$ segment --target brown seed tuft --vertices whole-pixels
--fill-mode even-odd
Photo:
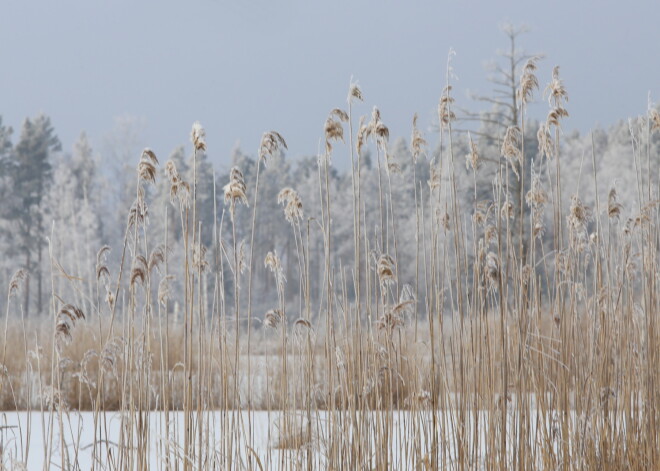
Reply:
[[[617,193],[615,187],[612,187],[609,192],[608,197],[608,217],[613,218],[619,220],[620,216],[623,206],[618,202],[617,197]]]
[[[115,302],[115,295],[107,286],[106,288],[106,296],[105,300],[109,306],[110,311],[114,310]]]
[[[181,209],[186,208],[190,206],[191,199],[190,197],[191,193],[189,184],[181,179],[174,162],[170,160],[166,163],[165,170],[170,183],[170,200],[173,205],[176,199],[177,200]]]
[[[9,284],[8,295],[9,299],[10,298],[14,297],[17,293],[19,289],[28,277],[28,273],[25,269],[21,268],[16,271],[12,277]]]
[[[193,265],[196,271],[200,272],[204,272],[209,267],[209,263],[206,259],[207,248],[202,244],[194,244],[193,249],[192,261]]]
[[[275,250],[274,252],[269,251],[266,256],[264,262],[265,267],[270,269],[273,274],[275,275],[276,283],[280,292],[282,291],[286,280],[281,262]]]
[[[486,263],[485,270],[487,278],[492,286],[496,285],[500,277],[500,273],[499,260],[497,254],[491,251],[487,253],[486,259]]]
[[[239,202],[247,206],[249,206],[246,194],[246,187],[243,175],[237,167],[232,167],[230,174],[230,180],[228,184],[223,187],[225,204],[230,203],[230,213],[232,220],[234,220],[235,206],[237,202]]]
[[[413,163],[416,163],[418,158],[421,154],[425,153],[425,148],[428,142],[423,138],[421,133],[417,127],[418,116],[415,112],[413,119],[413,128],[411,136],[411,152],[413,159]]]
[[[63,347],[70,344],[72,340],[71,332],[75,327],[76,323],[81,319],[85,319],[85,315],[81,309],[71,304],[64,304],[57,313],[56,317],[55,336],[56,349],[60,354]]]
[[[141,255],[137,255],[133,261],[133,265],[131,270],[130,281],[130,286],[133,287],[138,283],[144,285],[149,270],[148,267],[148,263],[145,257]]]
[[[396,282],[396,269],[394,260],[389,254],[383,254],[378,258],[376,271],[382,288],[383,290],[388,285],[390,285]]]
[[[172,275],[167,275],[160,280],[158,288],[158,301],[162,306],[166,306],[167,302],[171,294],[170,283],[175,277]]]
[[[371,136],[376,139],[376,143],[381,150],[386,150],[389,137],[389,128],[383,123],[381,118],[381,114],[378,108],[374,107],[372,111],[372,117],[367,130],[367,136]]]
[[[577,195],[573,195],[571,199],[570,214],[568,217],[568,223],[574,228],[581,228],[585,227],[587,223],[591,220],[591,211],[589,207],[585,206]]]
[[[538,79],[534,73],[537,68],[536,63],[539,58],[535,56],[529,59],[528,60],[523,68],[522,75],[520,81],[520,85],[517,91],[517,96],[523,106],[531,100],[534,89],[538,89],[539,87]]]
[[[119,361],[122,357],[125,344],[126,343],[123,337],[114,337],[106,343],[100,353],[100,364],[103,371],[115,377],[118,376]]]
[[[649,116],[651,123],[651,130],[652,132],[656,131],[660,132],[660,114],[657,109],[651,109],[649,112]]]
[[[129,211],[128,220],[128,227],[131,228],[136,225],[145,225],[148,221],[148,208],[143,198],[144,197],[140,197],[134,201]]]
[[[342,122],[348,122],[348,115],[342,109],[335,108],[330,113],[324,125],[325,143],[325,150],[326,152],[324,158],[328,160],[332,150],[332,146],[331,141],[340,141],[344,142]]]
[[[106,284],[109,282],[110,274],[108,269],[107,266],[101,265],[97,265],[96,269],[96,273],[97,281],[101,283]]]
[[[528,205],[536,209],[541,209],[547,204],[548,200],[548,196],[544,189],[543,189],[541,181],[538,175],[534,174],[532,176],[532,184],[530,189],[526,195],[526,201]]]
[[[279,326],[283,319],[283,314],[281,310],[277,309],[270,309],[265,313],[263,324],[267,327],[275,329]]]
[[[549,126],[561,127],[560,120],[564,118],[569,116],[567,110],[561,106],[556,106],[551,109],[548,114],[546,121],[546,125]]]
[[[153,273],[153,270],[156,269],[160,271],[160,266],[165,263],[166,255],[166,247],[162,244],[158,244],[152,251],[149,257],[148,266],[149,273]]]
[[[155,184],[156,170],[156,165],[158,165],[158,161],[153,151],[149,148],[145,148],[142,153],[141,156],[137,171],[139,180]]]
[[[479,168],[480,164],[480,159],[478,151],[476,145],[473,141],[469,132],[468,133],[468,137],[470,153],[466,155],[466,168],[472,168],[473,171],[475,171]]]
[[[267,163],[268,157],[272,157],[275,153],[281,150],[281,148],[288,149],[287,145],[284,139],[278,132],[274,131],[270,131],[263,134],[259,149],[259,157],[263,162],[265,166]]]
[[[514,207],[513,203],[511,203],[508,199],[504,201],[500,210],[500,215],[501,219],[513,219],[515,215]]]
[[[546,123],[541,123],[537,132],[538,147],[539,153],[547,158],[551,158],[553,154],[553,147],[548,124]]]
[[[444,89],[439,102],[438,109],[438,113],[439,121],[441,129],[443,129],[451,123],[456,117],[455,113],[451,109],[451,104],[455,101],[449,94],[453,88],[450,86],[446,86]]]
[[[553,69],[551,82],[548,84],[545,90],[545,94],[547,94],[550,105],[552,106],[552,101],[554,100],[556,105],[568,100],[568,95],[562,81],[559,77],[559,66],[555,66]]]
[[[510,164],[519,181],[520,177],[515,164],[522,165],[522,150],[521,152],[522,134],[520,128],[517,126],[509,126],[506,131],[501,150],[501,155],[505,157]]]
[[[190,137],[193,144],[195,150],[199,150],[206,151],[207,147],[205,139],[206,135],[205,131],[200,122],[197,121],[193,124]]]
[[[303,220],[303,206],[302,201],[298,193],[291,188],[288,187],[283,189],[279,192],[277,200],[278,204],[283,204],[284,206],[285,217],[288,222],[293,225]]]
[[[560,119],[570,116],[564,106],[564,102],[568,102],[568,95],[562,81],[559,77],[559,65],[553,68],[552,80],[545,89],[551,109],[546,120],[547,127],[551,126],[560,127]]]
[[[349,93],[347,99],[347,100],[350,104],[354,98],[360,101],[364,101],[363,95],[362,92],[357,83],[351,82],[349,88]]]
[[[362,155],[362,149],[366,143],[367,139],[369,135],[369,128],[367,124],[365,124],[366,119],[363,115],[360,118],[359,124],[356,141],[356,149],[358,156]]]

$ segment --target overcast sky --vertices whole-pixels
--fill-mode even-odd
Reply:
[[[566,127],[585,131],[645,112],[648,93],[660,103],[660,1],[492,1],[410,0],[406,1],[316,0],[119,0],[105,1],[83,0],[6,0],[0,9],[0,116],[18,132],[22,119],[42,111],[49,115],[66,150],[84,129],[98,148],[118,116],[134,116],[145,120],[144,141],[164,159],[177,144],[187,144],[191,124],[197,119],[206,127],[210,158],[222,167],[228,166],[231,149],[239,142],[244,151],[255,154],[262,132],[274,128],[286,137],[292,157],[315,154],[328,110],[344,106],[350,77],[359,81],[367,102],[355,111],[365,115],[377,104],[392,136],[409,136],[412,114],[419,112],[421,126],[430,131],[443,86],[448,50],[454,49],[455,94],[458,105],[475,108],[467,92],[489,92],[484,65],[508,44],[498,27],[505,22],[529,25],[530,32],[521,37],[526,52],[546,54],[538,72],[542,88],[558,64],[570,97]],[[538,115],[545,115],[545,105],[536,106]]]

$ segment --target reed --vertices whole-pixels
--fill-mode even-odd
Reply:
[[[259,147],[254,189],[240,167],[233,167],[223,190],[225,209],[214,208],[221,221],[200,219],[197,174],[187,183],[170,160],[161,171],[154,152],[145,148],[137,162],[134,202],[128,213],[118,272],[107,262],[111,247],[103,246],[92,261],[96,300],[87,299],[88,312],[52,293],[52,323],[23,318],[20,306],[12,302],[27,274],[19,270],[9,284],[0,369],[0,410],[42,412],[19,420],[17,438],[8,443],[6,417],[0,425],[0,468],[27,467],[28,456],[43,455],[45,466],[79,469],[84,435],[93,436],[91,469],[564,469],[653,469],[660,460],[660,355],[658,311],[659,182],[641,167],[653,159],[636,140],[634,162],[639,170],[639,206],[627,220],[616,188],[610,188],[606,201],[587,201],[577,190],[562,187],[562,126],[568,94],[556,67],[546,91],[551,109],[538,129],[538,157],[527,161],[526,109],[539,85],[534,57],[523,66],[517,95],[520,121],[505,130],[493,184],[483,189],[479,174],[486,165],[477,139],[459,137],[451,128],[456,119],[449,72],[439,103],[437,148],[432,153],[414,115],[410,147],[412,183],[397,173],[408,163],[396,161],[389,144],[389,132],[377,107],[354,128],[354,105],[365,99],[358,85],[350,83],[346,111],[333,108],[323,126],[324,146],[318,160],[318,214],[293,184],[280,189],[276,198],[296,249],[286,256],[270,250],[262,262],[277,291],[266,312],[253,312],[254,280],[259,266],[253,241],[264,216],[258,211],[261,168],[287,147],[279,132],[265,132]],[[161,178],[168,182],[172,210],[179,217],[182,240],[177,244],[149,226],[150,188]],[[350,212],[352,265],[331,256],[337,218]],[[344,147],[351,159],[349,195],[334,192],[330,157]],[[365,202],[362,160],[371,147],[375,150],[377,201]],[[398,196],[405,190],[413,195],[414,228],[403,228]],[[194,162],[207,150],[205,129],[195,122],[191,134]],[[66,435],[79,411],[93,412],[93,430]],[[645,116],[648,142],[660,129],[660,116],[652,109]],[[29,446],[34,417],[40,417],[43,447]],[[311,292],[312,264],[320,270],[323,283],[318,297]],[[599,194],[595,147],[591,175],[583,177]],[[118,410],[119,434],[110,438],[110,412]],[[213,225],[213,247],[202,244],[202,228]],[[460,173],[454,160],[463,150],[469,173]],[[375,227],[367,225],[367,207],[377,212]],[[424,167],[430,181],[419,182],[417,169]],[[460,198],[458,188],[467,188],[470,198]],[[51,251],[53,273],[61,268]],[[152,421],[156,410],[164,420],[159,425]],[[251,218],[238,217],[248,207]],[[336,198],[351,204],[339,208]],[[309,241],[321,239],[320,249]]]

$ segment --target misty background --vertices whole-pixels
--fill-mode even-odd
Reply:
[[[496,51],[507,47],[499,28],[504,22],[530,27],[521,44],[528,53],[544,53],[547,59],[540,63],[539,77],[549,78],[553,65],[560,65],[570,93],[573,112],[564,127],[584,132],[633,116],[646,108],[647,94],[659,83],[660,65],[656,59],[660,45],[660,3],[652,1],[557,1],[550,4],[524,1],[474,2],[450,1],[374,2],[346,0],[327,2],[250,0],[246,2],[211,0],[121,0],[108,2],[65,0],[56,2],[27,0],[4,2],[0,19],[0,112],[4,122],[18,128],[25,117],[48,113],[63,144],[69,148],[83,130],[99,152],[105,136],[113,130],[116,118],[129,116],[139,121],[139,144],[152,147],[160,156],[185,143],[191,123],[198,119],[208,129],[209,157],[214,164],[228,166],[235,143],[250,151],[256,151],[262,133],[273,128],[287,138],[292,158],[317,152],[327,111],[344,103],[350,79],[358,80],[368,101],[357,113],[368,113],[374,104],[380,108],[393,136],[408,136],[411,116],[418,112],[422,126],[430,127],[445,80],[446,58],[451,47],[456,53],[454,68],[457,105],[474,108],[468,94],[489,92],[486,64],[494,59]],[[532,107],[530,114],[544,119],[545,107]],[[346,156],[337,156],[334,163],[346,166]]]
[[[478,6],[459,2],[229,2],[196,0],[189,2],[161,1],[125,2],[7,2],[0,17],[0,143],[1,249],[0,286],[6,286],[17,268],[26,268],[31,278],[21,307],[28,316],[47,313],[51,291],[93,313],[96,294],[96,253],[105,243],[111,247],[111,276],[117,276],[129,210],[135,197],[136,168],[144,146],[153,149],[161,163],[157,181],[148,194],[151,231],[169,244],[181,244],[181,233],[163,166],[171,159],[185,180],[192,181],[190,128],[198,120],[206,129],[208,149],[198,160],[198,201],[204,246],[214,248],[213,221],[224,219],[222,189],[234,164],[245,174],[249,200],[254,183],[257,150],[263,131],[276,130],[285,137],[289,150],[275,157],[262,176],[259,228],[255,237],[255,288],[260,294],[255,310],[266,311],[276,287],[261,263],[268,250],[280,253],[287,273],[288,295],[294,304],[298,291],[296,247],[276,194],[291,185],[302,197],[306,218],[321,215],[317,154],[323,150],[323,126],[331,108],[345,108],[350,80],[358,81],[366,99],[353,108],[354,117],[369,116],[377,105],[390,132],[389,152],[401,171],[393,178],[398,192],[394,212],[400,219],[400,281],[410,284],[415,276],[415,245],[404,243],[415,238],[414,187],[428,187],[431,160],[439,153],[437,104],[446,82],[449,50],[453,50],[450,75],[457,116],[455,150],[461,164],[469,151],[466,130],[471,130],[485,164],[479,174],[480,198],[488,198],[492,177],[501,161],[501,140],[513,117],[506,107],[514,97],[498,91],[512,56],[515,60],[514,86],[519,79],[524,57],[543,54],[537,73],[541,90],[529,106],[525,135],[527,161],[541,162],[535,133],[549,108],[541,93],[557,64],[569,94],[568,117],[562,123],[563,184],[579,189],[584,202],[593,205],[596,190],[578,176],[592,170],[590,156],[593,141],[603,200],[614,184],[629,214],[637,209],[631,139],[642,125],[627,118],[645,114],[658,91],[660,30],[656,26],[660,8],[655,2],[557,2],[545,5],[526,2],[484,2]],[[352,197],[348,147],[337,143],[333,156],[333,258],[350,270],[352,251],[352,218],[340,209],[350,207]],[[362,160],[368,228],[377,225],[378,159],[372,146]],[[318,300],[323,282],[323,234],[311,232],[310,250],[321,255],[311,257],[312,297]],[[413,113],[419,113],[419,127],[428,143],[426,157],[413,161],[409,147]],[[473,205],[473,172],[460,164],[460,193],[469,206]],[[228,268],[210,251],[207,285],[210,292]],[[244,242],[249,236],[250,209],[238,208],[236,238]],[[514,55],[506,31],[505,24],[515,25]],[[231,233],[220,234],[226,245],[232,245]],[[651,143],[657,156],[657,134]]]

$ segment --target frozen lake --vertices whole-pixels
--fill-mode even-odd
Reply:
[[[489,424],[487,412],[446,411],[433,414],[428,410],[410,411],[373,411],[352,415],[348,412],[307,411],[248,411],[195,411],[190,424],[190,460],[197,469],[326,469],[329,459],[349,459],[344,456],[360,445],[371,458],[371,465],[387,463],[390,469],[414,469],[428,464],[432,441],[437,439],[439,464],[453,469],[459,459],[467,460],[471,469],[482,468],[487,453],[496,453],[498,444],[488,440],[488,435],[500,420]],[[5,469],[152,469],[156,470],[181,469],[184,458],[186,420],[183,412],[149,412],[132,414],[111,411],[97,416],[92,412],[70,412],[61,413],[5,412],[0,414],[1,455]],[[556,431],[553,417],[543,417],[537,414],[527,422],[535,429],[528,435],[537,439],[528,445],[531,452],[540,453],[541,447],[559,443],[550,438]],[[512,411],[508,417],[508,436],[513,440],[520,418]],[[362,440],[353,440],[358,434]]]

